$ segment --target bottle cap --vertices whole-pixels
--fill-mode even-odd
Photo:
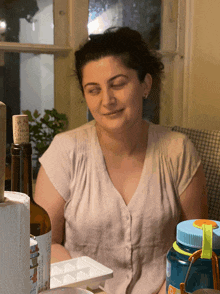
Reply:
[[[188,246],[194,248],[202,248],[203,244],[203,231],[201,226],[203,223],[209,225],[207,224],[212,225],[213,231],[212,249],[220,249],[220,222],[215,220],[198,220],[194,219],[192,220],[188,220],[180,222],[177,226],[177,229],[176,240],[183,245]]]
[[[28,115],[13,115],[12,119],[13,123],[13,138],[14,144],[25,144],[29,143],[29,128],[28,119]]]

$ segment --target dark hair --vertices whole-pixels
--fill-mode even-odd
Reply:
[[[157,85],[161,81],[161,77],[164,66],[160,59],[153,51],[149,50],[148,46],[142,37],[140,33],[127,27],[115,28],[117,27],[113,27],[108,29],[102,34],[90,35],[88,39],[75,53],[75,64],[76,72],[82,91],[82,69],[88,62],[100,59],[100,58],[108,56],[113,56],[120,57],[125,66],[129,68],[137,70],[138,77],[141,82],[143,81],[147,73],[151,74],[153,82],[157,81]]]

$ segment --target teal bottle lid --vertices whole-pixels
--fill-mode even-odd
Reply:
[[[188,246],[194,248],[202,248],[203,234],[202,226],[201,228],[202,223],[211,224],[213,225],[213,235],[212,248],[215,249],[220,249],[220,221],[210,220],[203,219],[205,220],[192,219],[194,220],[188,220],[178,223],[176,231],[177,231],[176,238],[177,242],[181,243],[183,245]]]

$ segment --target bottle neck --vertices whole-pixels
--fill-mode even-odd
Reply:
[[[30,198],[31,201],[34,202],[33,198],[32,183],[32,148],[30,143],[26,143],[28,144],[12,144],[11,147],[11,191],[14,191],[23,193],[27,194]]]

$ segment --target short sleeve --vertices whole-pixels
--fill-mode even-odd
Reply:
[[[48,148],[45,152],[39,159],[39,161],[45,170],[45,171],[51,182],[62,197],[66,202],[70,196],[70,190],[69,190],[71,175],[71,156],[70,152],[67,147],[68,145],[67,139],[61,134],[56,135]]]
[[[175,138],[172,145],[173,147],[170,153],[172,164],[173,172],[177,191],[180,196],[183,193],[190,183],[198,168],[201,163],[201,160],[199,155],[193,144],[189,138],[186,135],[178,133],[178,137]]]

